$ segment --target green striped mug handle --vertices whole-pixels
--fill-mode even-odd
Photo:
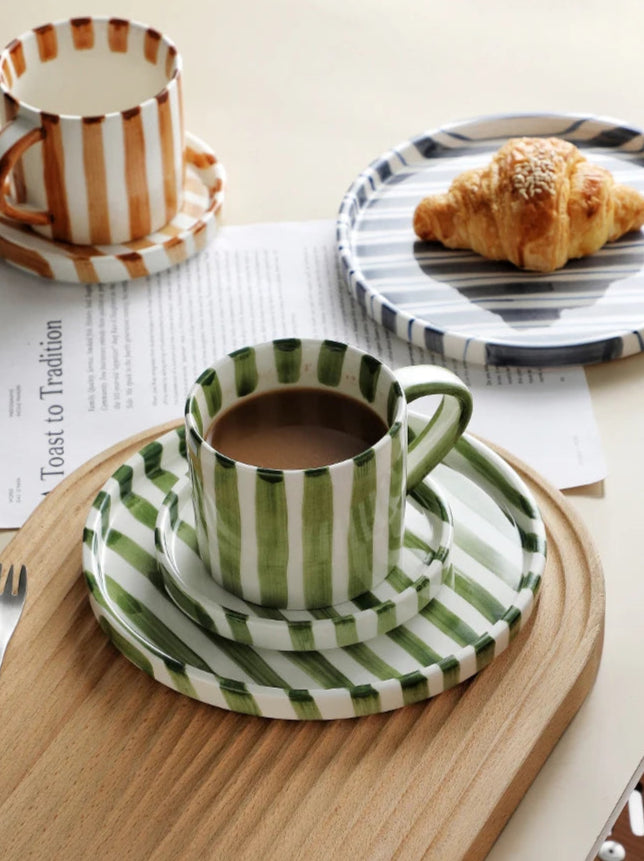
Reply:
[[[407,464],[407,487],[410,491],[442,460],[458,440],[466,428],[472,413],[472,397],[470,391],[460,378],[448,370],[439,366],[423,365],[415,365],[396,370],[395,374],[404,392],[408,403],[420,397],[435,395],[443,396],[438,408],[409,444]]]

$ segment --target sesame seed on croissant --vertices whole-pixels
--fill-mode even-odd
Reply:
[[[609,171],[586,160],[572,143],[556,138],[526,138],[512,138],[496,152],[488,166],[464,172],[455,178],[447,193],[428,197],[419,203],[414,214],[414,230],[421,240],[436,240],[450,248],[471,249],[490,259],[510,261],[518,267],[541,272],[549,272],[563,267],[569,259],[591,255],[605,244],[644,225],[644,196],[632,188],[616,183]]]

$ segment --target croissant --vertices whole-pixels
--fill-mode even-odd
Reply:
[[[423,240],[437,240],[449,248],[471,249],[490,259],[510,261],[518,267],[541,272],[550,272],[563,267],[569,259],[591,255],[605,244],[644,225],[644,197],[632,188],[616,183],[608,170],[587,161],[573,144],[558,138],[513,138],[497,151],[488,166],[464,172],[454,180],[447,193],[425,198],[416,207],[413,223],[416,234]]]

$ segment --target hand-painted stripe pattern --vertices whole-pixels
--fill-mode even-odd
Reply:
[[[198,386],[188,400],[185,419],[190,429],[192,474],[196,485],[196,505],[202,504],[204,521],[196,532],[202,557],[209,560],[214,579],[240,597],[259,604],[290,609],[326,605],[347,600],[382,583],[396,559],[404,528],[397,512],[404,506],[405,478],[403,469],[392,469],[395,453],[400,453],[405,403],[399,384],[380,362],[337,342],[287,339],[238,349],[199,377]],[[289,470],[265,469],[242,463],[229,463],[208,445],[200,445],[197,434],[205,435],[216,414],[244,396],[295,383],[305,387],[322,384],[366,402],[384,419],[393,408],[395,422],[375,444],[346,464],[331,464],[326,470],[324,482],[319,475]],[[240,502],[240,516],[234,530],[228,522],[232,511],[228,501],[233,493]],[[221,492],[216,478],[224,469],[228,485]],[[231,552],[237,567],[236,548],[241,547],[238,567],[231,568]],[[328,522],[320,524],[322,513],[328,513]],[[316,523],[311,529],[311,512]],[[215,482],[208,481],[214,471]]]
[[[216,217],[224,202],[226,176],[224,167],[216,158],[207,145],[192,135],[186,135],[186,176],[181,210],[170,223],[157,232],[143,239],[119,245],[95,245],[77,246],[40,236],[25,226],[0,217],[0,256],[13,265],[44,278],[67,282],[84,283],[115,282],[152,275],[188,258],[202,250],[214,238],[217,228]],[[97,211],[91,216],[90,223],[102,217]],[[95,179],[90,176],[90,183],[95,184]]]
[[[156,518],[155,541],[158,561],[168,593],[176,604],[199,624],[224,637],[254,646],[290,651],[307,651],[346,646],[372,639],[408,621],[427,605],[437,594],[445,578],[449,576],[453,527],[451,512],[435,484],[428,480],[411,495],[406,506],[404,545],[399,564],[379,586],[356,597],[353,601],[313,610],[279,610],[245,602],[218,586],[210,576],[198,552],[190,484],[185,477],[179,480],[163,501]],[[305,558],[307,567],[317,565],[313,546]],[[317,477],[328,488],[325,469]],[[131,490],[128,496],[121,495],[122,501],[135,495]]]
[[[334,719],[386,711],[431,697],[477,673],[504,650],[529,617],[541,580],[545,559],[545,529],[529,490],[509,467],[481,443],[465,436],[433,474],[433,480],[459,515],[454,522],[453,575],[427,607],[406,624],[363,644],[315,652],[284,652],[258,648],[221,637],[195,624],[167,595],[156,565],[154,531],[146,514],[141,522],[123,500],[133,493],[158,511],[166,495],[154,479],[174,475],[177,481],[186,474],[184,430],[168,434],[160,440],[162,451],[158,465],[146,474],[144,458],[138,453],[127,464],[132,476],[123,486],[114,477],[107,482],[89,512],[84,533],[83,565],[95,614],[112,642],[133,663],[169,687],[210,704],[249,714],[292,719]],[[494,557],[493,568],[485,562]],[[526,547],[524,536],[532,536]]]
[[[333,520],[333,485],[328,468],[308,469],[303,477],[302,519],[301,538],[303,545],[303,564],[305,569],[311,572],[311,576],[305,581],[305,596],[308,606],[324,607],[332,604],[332,585],[333,531],[331,527]],[[317,526],[322,521],[323,527]]]
[[[412,228],[412,212],[424,196],[446,190],[454,176],[464,170],[484,164],[507,137],[526,135],[555,135],[574,142],[589,159],[609,169],[617,180],[644,192],[644,139],[641,132],[603,119],[553,115],[530,115],[485,118],[426,133],[399,145],[372,163],[354,182],[342,202],[337,222],[338,253],[349,289],[373,318],[409,342],[452,358],[483,364],[556,365],[603,361],[642,351],[644,342],[644,235],[637,233],[610,244],[592,256],[569,262],[562,270],[546,275],[524,272],[504,263],[487,261],[472,252],[448,250],[437,244],[417,241]]]
[[[175,217],[180,208],[184,157],[181,138],[181,61],[173,44],[154,30],[148,29],[143,39],[138,38],[138,26],[122,19],[82,18],[50,24],[38,28],[16,42],[5,55],[0,72],[5,83],[30,75],[35,64],[53,64],[68,51],[101,52],[107,45],[112,53],[140,52],[141,59],[162,69],[165,82],[159,93],[152,92],[142,104],[102,115],[98,124],[83,124],[83,151],[100,139],[92,151],[91,171],[108,177],[109,193],[94,197],[92,177],[85,175],[83,183],[76,181],[78,171],[87,173],[88,161],[73,157],[74,169],[64,170],[66,148],[62,146],[60,116],[42,112],[41,119],[47,135],[41,156],[31,154],[28,162],[23,159],[22,169],[29,174],[28,184],[36,191],[42,174],[43,195],[52,225],[39,231],[52,239],[83,245],[121,243],[144,237],[160,229]],[[128,208],[127,218],[118,209],[119,201],[125,201]],[[18,112],[37,116],[39,112],[19,106]],[[88,188],[85,196],[74,191],[82,186]],[[161,199],[162,205],[151,207],[150,200]],[[31,40],[36,40],[37,51],[31,49]]]

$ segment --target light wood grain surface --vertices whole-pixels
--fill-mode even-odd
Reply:
[[[601,567],[587,532],[562,495],[506,453],[507,458],[535,493],[548,529],[549,552],[541,596],[529,625],[502,655],[474,679],[428,702],[383,715],[329,722],[294,723],[237,715],[193,701],[158,684],[133,666],[109,642],[90,611],[81,565],[81,534],[87,511],[102,482],[134,451],[166,430],[166,425],[125,442],[80,468],[45,500],[0,557],[3,564],[27,564],[29,571],[29,595],[24,615],[8,650],[0,686],[0,749],[4,751],[0,776],[0,843],[3,859],[52,858],[341,858],[433,857],[442,859],[483,858],[593,684],[603,640],[604,590]]]

